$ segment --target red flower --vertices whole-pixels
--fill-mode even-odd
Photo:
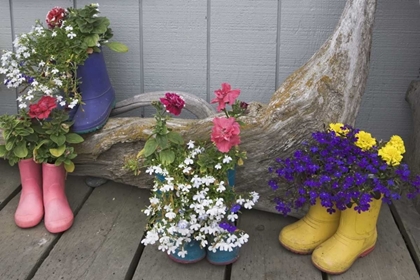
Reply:
[[[185,105],[185,101],[182,98],[182,97],[175,93],[166,93],[164,98],[160,98],[161,103],[165,106],[166,111],[176,116],[177,116],[181,113],[182,109]]]
[[[219,103],[218,108],[217,106],[217,111],[221,111],[221,110],[225,109],[225,104],[227,103],[231,105],[233,105],[236,99],[239,95],[241,90],[237,89],[231,90],[231,85],[227,83],[222,83],[222,88],[215,91],[214,92],[216,96],[217,97],[210,102],[213,103]]]
[[[44,119],[48,118],[48,117],[53,109],[57,107],[56,100],[56,98],[49,96],[42,96],[42,98],[35,104],[31,104],[29,107],[29,116],[32,118]]]
[[[64,17],[65,19],[66,14],[66,10],[60,7],[56,7],[47,13],[46,18],[46,22],[48,25],[50,29],[52,29],[57,26],[58,27],[60,27],[62,24]]]
[[[239,136],[240,132],[240,126],[233,117],[227,118],[216,118],[212,119],[214,124],[212,131],[211,140],[216,146],[220,152],[227,153],[234,145],[239,145],[241,141]]]

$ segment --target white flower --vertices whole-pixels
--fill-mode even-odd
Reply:
[[[59,70],[55,68],[54,69],[50,71],[54,74],[60,73],[59,72]]]
[[[43,62],[42,60],[38,65],[39,67],[43,67],[45,64],[44,60]]]
[[[187,253],[187,251],[182,248],[182,250],[178,251],[177,255],[182,258],[186,258],[185,257]]]
[[[60,104],[59,102],[60,106],[65,106],[66,105],[66,101],[62,100],[64,101],[61,101]]]
[[[253,205],[254,207],[254,202],[251,200],[247,200],[244,204],[244,208],[248,209],[252,209]]]
[[[160,200],[156,197],[150,197],[149,200],[152,205],[157,204],[158,204]]]
[[[73,27],[71,26],[66,26],[65,29],[67,31],[72,31],[73,29]]]
[[[30,57],[30,53],[26,52],[22,54],[24,55],[23,56],[26,58]]]
[[[232,158],[230,156],[226,155],[225,155],[222,162],[224,163],[228,163],[232,161]]]
[[[77,36],[76,35],[76,34],[72,32],[68,34],[67,33],[67,38],[68,36],[71,40],[72,39]]]
[[[55,78],[54,80],[53,78],[53,82],[56,83],[54,84],[60,87],[63,85],[62,81],[59,79]]]
[[[194,149],[195,145],[193,144],[196,143],[192,140],[190,140],[187,144],[188,149]]]
[[[215,169],[220,170],[222,167],[220,163],[218,163],[215,165]]]
[[[218,189],[217,187],[216,191],[221,193],[226,190],[226,187],[224,185],[224,181],[221,181],[219,184]]]
[[[250,193],[252,197],[252,200],[255,204],[257,202],[259,198],[259,194],[256,192],[254,191]]]
[[[53,37],[55,37],[57,34],[56,30],[55,32],[54,30],[51,35]]]
[[[194,162],[191,158],[187,158],[184,160],[184,164],[189,165],[194,163]]]
[[[232,222],[233,222],[238,219],[238,215],[235,213],[230,212],[232,213],[228,214],[227,219]]]
[[[165,214],[166,215],[164,216],[170,220],[174,219],[176,216],[177,215],[173,212],[169,212]]]
[[[192,169],[192,168],[188,166],[189,167],[185,167],[183,170],[184,175],[185,174],[189,174]]]
[[[34,95],[30,94],[28,94],[25,98],[25,100],[32,100],[34,97]]]
[[[27,108],[27,104],[25,103],[20,103],[19,106],[20,110],[21,109]]]
[[[152,175],[154,172],[154,168],[150,166],[146,169],[146,173],[150,175]]]

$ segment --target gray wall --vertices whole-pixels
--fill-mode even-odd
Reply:
[[[115,40],[126,43],[130,49],[129,53],[119,54],[105,50],[106,59],[113,85],[117,92],[118,101],[143,92],[159,90],[187,91],[209,100],[222,82],[228,82],[242,90],[241,100],[268,102],[272,94],[285,78],[310,58],[332,32],[344,7],[345,0],[146,0],[99,0],[100,12],[111,20]],[[358,127],[371,131],[377,138],[387,138],[393,134],[399,134],[407,140],[412,128],[410,110],[404,98],[406,90],[411,80],[418,78],[420,63],[420,8],[418,0],[378,0],[371,59],[370,74],[357,121]],[[37,1],[15,0],[0,0],[0,49],[10,49],[13,35],[29,30],[35,19],[43,20],[48,10],[55,6],[73,6],[80,7],[91,2],[78,0],[41,0]],[[0,113],[16,113],[15,92],[0,86]]]

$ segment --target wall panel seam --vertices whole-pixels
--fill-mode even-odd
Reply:
[[[210,66],[211,46],[210,42],[211,36],[211,0],[207,0],[207,51],[207,56],[206,75],[206,98],[207,102],[210,102],[210,81],[211,83],[210,77],[210,73],[211,69]]]
[[[274,92],[278,89],[279,85],[279,80],[280,60],[280,56],[281,36],[281,1],[283,0],[278,0],[277,15],[277,22],[276,51],[276,59],[275,66],[276,64],[275,71],[275,85]]]

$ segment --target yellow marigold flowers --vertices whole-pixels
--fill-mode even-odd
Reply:
[[[399,165],[403,157],[400,152],[395,146],[389,144],[389,143],[385,145],[385,146],[378,150],[378,154],[387,164],[391,166],[395,166]]]
[[[355,143],[355,145],[362,149],[364,151],[366,151],[370,149],[374,146],[376,145],[376,139],[372,137],[372,135],[371,134],[364,131],[360,131],[360,132],[356,134],[356,136],[358,139]]]
[[[344,124],[340,123],[332,123],[328,125],[330,130],[335,132],[336,134],[336,136],[342,136],[347,134],[349,130],[347,129],[342,129],[343,126],[344,128]]]
[[[387,144],[387,145],[391,145],[397,149],[401,154],[404,154],[406,152],[405,148],[404,143],[401,137],[397,135],[393,135],[390,139],[390,140]]]

